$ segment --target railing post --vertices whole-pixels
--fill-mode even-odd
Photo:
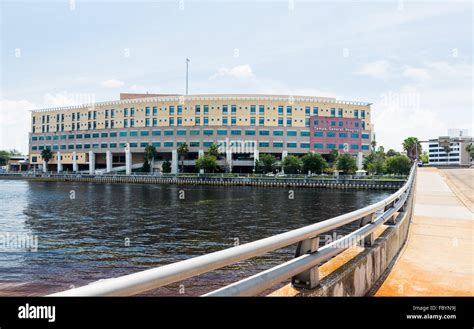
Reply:
[[[362,227],[368,224],[373,223],[377,216],[377,212],[373,213],[361,218],[360,223],[360,227]],[[374,233],[372,232],[363,239],[363,241],[361,241],[362,246],[373,246],[375,239]]]
[[[313,289],[319,285],[319,265],[312,268],[301,273],[297,275],[292,278],[292,285],[299,288]],[[320,237],[314,237],[299,242],[295,254],[295,258],[299,257],[305,254],[313,253],[317,251],[319,247]]]

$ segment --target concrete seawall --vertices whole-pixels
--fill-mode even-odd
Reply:
[[[282,187],[321,188],[348,189],[369,189],[396,190],[403,186],[405,180],[401,179],[392,179],[388,180],[374,179],[337,179],[327,178],[323,179],[313,178],[279,178],[235,177],[166,177],[147,175],[133,175],[129,176],[119,175],[59,175],[51,174],[35,175],[1,174],[0,179],[17,179],[39,181],[85,182],[108,183],[160,184],[195,185],[234,186]]]

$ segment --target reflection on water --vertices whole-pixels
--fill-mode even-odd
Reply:
[[[8,233],[33,235],[38,238],[38,252],[4,250],[0,244],[0,294],[44,294],[63,290],[73,285],[79,286],[95,280],[122,275],[181,260],[230,247],[238,240],[242,244],[330,218],[375,202],[387,196],[390,192],[354,190],[295,189],[294,199],[288,199],[288,189],[240,187],[224,187],[75,183],[14,181],[0,180],[0,236]],[[268,268],[291,258],[295,248],[293,246],[182,282],[186,295],[200,294]],[[178,295],[179,283],[147,293],[155,295]],[[26,283],[23,289],[5,287]],[[180,190],[184,191],[184,199],[179,198]]]

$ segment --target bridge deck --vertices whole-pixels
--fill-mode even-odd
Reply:
[[[407,243],[390,273],[375,295],[380,296],[460,296],[465,295],[474,296],[474,242],[474,215],[471,211],[472,205],[468,203],[472,198],[474,173],[474,169],[464,169],[456,171],[431,168],[419,168],[416,187],[414,214]],[[462,188],[459,188],[459,181],[463,181]]]

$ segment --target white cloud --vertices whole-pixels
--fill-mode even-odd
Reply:
[[[36,108],[35,104],[26,100],[12,100],[4,99],[0,101],[0,149],[4,149],[7,150],[15,148],[26,154],[28,149],[28,133],[30,130],[30,111]]]
[[[364,64],[359,70],[354,73],[367,76],[377,79],[386,80],[392,76],[392,66],[387,60],[383,60],[376,61]]]
[[[379,100],[374,103],[372,120],[380,143],[386,147],[400,149],[400,141],[407,136],[416,136],[423,140],[446,134],[448,128],[465,128],[473,132],[472,93],[472,64],[461,62],[457,63],[443,62],[425,62],[418,67],[398,67],[394,69],[398,76],[405,79],[398,90],[387,92],[381,95]]]
[[[419,68],[410,67],[406,67],[403,71],[402,76],[416,80],[422,81],[427,80],[431,78],[430,73],[429,75],[428,70]]]
[[[116,88],[120,87],[124,85],[124,82],[119,80],[114,79],[110,79],[101,82],[101,86],[105,88]]]
[[[211,80],[218,78],[222,78],[229,77],[241,80],[246,80],[253,79],[256,77],[255,76],[250,65],[248,64],[244,64],[246,65],[242,65],[236,66],[232,68],[220,68],[217,73],[208,78]]]

